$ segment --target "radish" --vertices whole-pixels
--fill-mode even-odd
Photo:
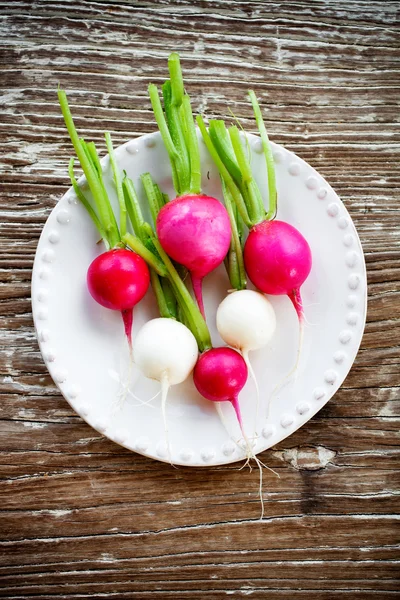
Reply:
[[[229,294],[220,304],[217,311],[216,322],[218,331],[223,340],[230,346],[240,351],[244,359],[250,374],[254,382],[256,390],[255,433],[257,429],[259,402],[259,389],[256,377],[249,358],[249,352],[260,349],[269,343],[275,331],[276,325],[276,319],[274,310],[267,298],[258,292],[250,290],[240,290]]]
[[[166,404],[168,391],[171,385],[176,385],[184,381],[191,373],[198,357],[198,349],[195,337],[186,326],[170,318],[155,318],[146,323],[137,334],[133,353],[134,361],[145,376],[160,382],[161,386],[161,404],[164,426],[169,457],[171,457],[166,411]]]
[[[104,253],[95,258],[89,267],[87,274],[87,285],[90,293],[96,302],[107,308],[120,311],[123,319],[125,332],[130,351],[132,353],[132,340],[131,335],[134,307],[144,296],[148,288],[150,280],[149,271],[145,261],[139,255],[122,248],[121,238],[126,232],[126,208],[122,190],[121,177],[117,167],[110,135],[106,132],[105,136],[117,192],[120,210],[120,222],[118,227],[105,187],[102,174],[102,169],[94,142],[87,143],[78,136],[72,117],[65,92],[59,88],[58,98],[67,129],[91,191],[95,207],[85,197],[74,176],[74,160],[70,161],[69,172],[74,191],[88,212],[100,234],[107,249]]]
[[[231,233],[229,217],[226,209],[217,199],[201,194],[201,179],[200,156],[196,131],[193,120],[189,97],[184,91],[179,56],[174,52],[169,58],[168,63],[170,78],[162,87],[164,112],[161,103],[157,87],[153,83],[149,87],[149,94],[154,114],[171,163],[173,181],[177,197],[160,209],[157,219],[156,227],[159,240],[163,248],[172,259],[187,268],[191,276],[194,293],[203,318],[205,314],[202,293],[202,279],[220,264],[227,254],[231,241]]]
[[[299,320],[303,321],[303,309],[300,291],[301,286],[309,275],[312,264],[311,250],[307,242],[297,229],[285,222],[277,220],[264,221],[254,226],[249,233],[244,249],[244,260],[248,276],[255,286],[266,294],[277,295],[285,294],[290,298],[296,310]]]
[[[262,466],[279,476],[277,473],[262,463],[254,453],[252,445],[245,432],[242,419],[238,398],[240,392],[246,383],[248,372],[245,360],[238,352],[230,348],[213,348],[203,353],[198,360],[193,373],[193,380],[198,391],[207,399],[220,405],[221,402],[230,402],[234,409],[242,433],[247,454],[246,465],[253,457],[259,469],[259,495],[261,506],[260,520],[264,515],[264,504],[262,492]]]
[[[157,219],[157,234],[164,249],[171,258],[186,267],[190,273],[194,292],[203,317],[205,315],[202,294],[202,279],[223,261],[229,249],[231,236],[229,218],[226,210],[220,202],[212,197],[197,195],[185,195],[165,205],[161,210]]]
[[[96,257],[89,267],[87,274],[87,283],[90,294],[98,303],[107,308],[121,311],[127,339],[130,347],[132,346],[131,334],[133,315],[133,308],[144,296],[148,288],[150,280],[148,267],[143,259],[139,255],[121,248],[110,250]]]
[[[248,373],[246,364],[242,356],[236,351],[229,348],[213,348],[203,353],[198,360],[194,370],[193,379],[196,387],[202,396],[211,401],[216,402],[230,402],[234,408],[242,434],[246,442],[248,442],[244,429],[239,404],[238,397],[247,380]]]

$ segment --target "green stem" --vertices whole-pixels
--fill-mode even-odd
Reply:
[[[167,80],[162,87],[162,91],[164,103],[164,110],[169,131],[180,161],[176,161],[176,174],[179,180],[180,194],[184,194],[188,191],[190,182],[190,166],[189,159],[184,132],[182,126],[180,117],[183,93],[183,87],[181,97],[177,96],[173,101],[172,94],[172,88],[171,81]]]
[[[167,278],[163,278],[161,282],[162,289],[167,306],[171,317],[173,318],[177,318],[177,301],[174,294],[171,283]]]
[[[153,186],[157,196],[159,207],[159,211],[168,201],[169,203],[169,198],[167,194],[163,194],[160,189],[158,185],[153,180]]]
[[[240,214],[247,227],[251,228],[254,225],[249,216],[245,203],[234,181],[219,156],[217,151],[214,146],[205,126],[204,122],[201,116],[197,115],[197,122],[208,150],[213,160],[216,165],[221,176],[224,180],[238,208]]]
[[[180,106],[184,95],[184,86],[182,72],[180,64],[180,59],[178,54],[174,52],[169,56],[168,63],[168,67],[170,75],[171,82],[172,102],[175,106]]]
[[[232,289],[240,290],[241,289],[245,289],[241,285],[236,253],[234,245],[232,241],[229,253],[225,265],[229,278]]]
[[[74,174],[74,158],[71,157],[69,164],[68,170],[70,179],[75,193],[78,199],[83,205],[87,211],[91,218],[96,228],[99,232],[105,244],[107,249],[109,249],[108,239],[100,221],[92,206],[91,206],[89,202],[84,195],[80,187],[79,186]]]
[[[172,98],[172,104],[179,110],[178,117],[179,127],[186,143],[186,151],[188,156],[189,162],[187,173],[189,180],[189,185],[188,192],[194,194],[200,194],[201,190],[201,177],[200,156],[196,129],[194,124],[189,95],[184,92],[183,77],[178,53],[172,53],[169,58],[168,65],[170,76]]]
[[[78,136],[68,104],[67,98],[64,90],[58,89],[58,96],[59,102],[64,119],[66,127],[78,158],[85,175],[98,211],[100,220],[102,224],[103,229],[106,233],[110,247],[114,247],[119,241],[119,235],[113,226],[113,224],[108,215],[107,204],[108,199],[105,195],[96,172],[87,156]]]
[[[242,174],[238,165],[236,157],[232,145],[231,140],[223,120],[211,120],[209,124],[209,134],[213,144],[225,166],[239,188],[242,184],[243,181]]]
[[[137,237],[139,237],[144,244],[147,237],[142,235],[142,226],[144,221],[135,188],[131,179],[127,177],[125,172],[122,184],[124,194],[125,202],[130,220],[132,224],[133,229]]]
[[[129,233],[128,233],[122,238],[122,242],[131,248],[135,252],[141,256],[148,264],[152,268],[160,275],[164,277],[167,275],[168,271],[166,267],[154,254],[154,253],[147,249],[143,242],[138,238]]]
[[[248,161],[245,155],[241,141],[240,136],[239,129],[235,126],[231,126],[228,130],[233,149],[235,154],[242,177],[243,183],[247,183],[253,179],[252,172]]]
[[[154,225],[156,225],[157,216],[162,206],[160,206],[160,198],[158,194],[151,176],[149,173],[141,174],[141,179],[147,198],[150,210],[151,215]]]
[[[189,95],[185,94],[182,104],[183,111],[186,128],[186,138],[190,161],[190,187],[189,192],[193,194],[200,194],[201,190],[201,174],[200,155],[197,134],[193,119]]]
[[[252,105],[257,125],[260,135],[267,166],[269,199],[269,209],[266,216],[267,221],[275,218],[277,211],[277,193],[275,168],[273,156],[268,136],[257,99],[254,91],[250,90],[249,95]]]
[[[157,87],[153,84],[150,84],[148,89],[153,111],[157,124],[171,163],[173,183],[175,190],[179,195],[180,191],[180,183],[177,171],[177,162],[179,162],[179,155],[171,137],[161,104]]]
[[[122,181],[121,176],[116,160],[113,146],[110,134],[109,132],[105,132],[105,137],[107,148],[109,153],[109,157],[113,173],[114,182],[116,188],[120,211],[120,234],[122,238],[125,235],[126,231],[127,212],[122,185]]]
[[[247,283],[246,278],[246,274],[244,265],[243,254],[240,236],[238,228],[237,220],[234,213],[234,205],[232,196],[223,179],[222,180],[222,185],[226,209],[228,213],[230,221],[232,234],[231,248],[229,254],[229,262],[230,268],[233,269],[234,282],[231,278],[231,286],[237,289],[245,289]]]
[[[257,223],[263,221],[265,218],[265,211],[261,195],[252,173],[250,165],[247,159],[242,145],[238,128],[235,126],[229,127],[229,133],[233,148],[238,162],[239,168],[242,174],[243,182],[243,186],[242,193],[244,196],[249,213],[253,222]]]
[[[178,274],[170,259],[163,249],[158,240],[154,235],[153,242],[168,272],[169,279],[173,287],[175,294],[188,322],[189,327],[196,338],[200,351],[202,352],[212,347],[210,335],[206,323],[193,299],[185,285]]]
[[[156,297],[156,299],[159,311],[161,317],[169,318],[171,317],[165,297],[163,291],[159,277],[155,270],[151,268],[150,271],[150,276],[151,280],[152,288]]]
[[[84,139],[81,139],[81,142],[94,169],[97,174],[99,182],[103,191],[104,197],[106,200],[105,205],[105,209],[108,214],[108,218],[112,224],[112,228],[115,232],[116,240],[115,244],[120,242],[120,236],[117,222],[110,202],[103,178],[103,172],[102,168],[95,144],[92,142],[86,143]]]

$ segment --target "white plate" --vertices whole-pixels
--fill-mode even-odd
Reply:
[[[266,406],[274,386],[284,378],[294,364],[298,340],[298,324],[296,314],[287,297],[270,297],[277,315],[277,330],[267,349],[252,353],[251,358],[260,385],[261,400],[255,452],[260,452],[283,440],[310,419],[337,391],[350,369],[360,345],[366,318],[366,276],[363,252],[356,230],[344,205],[330,186],[312,167],[283,147],[273,144],[279,197],[278,217],[296,226],[310,243],[313,257],[312,270],[302,289],[307,324],[297,380],[289,382],[273,400],[268,419]],[[103,308],[93,301],[86,288],[86,274],[89,263],[103,250],[97,243],[98,236],[85,210],[71,188],[61,199],[48,218],[39,241],[32,275],[32,308],[40,349],[49,372],[66,400],[87,423],[112,440],[132,450],[161,461],[168,461],[159,397],[149,405],[142,405],[129,394],[122,409],[113,415],[112,406],[127,375],[128,351],[120,314]],[[246,456],[244,450],[233,441],[217,417],[214,405],[200,397],[190,380],[170,390],[167,410],[173,463],[183,465],[208,466],[234,462]],[[149,170],[163,190],[173,196],[169,162],[159,134],[154,133],[126,143],[115,150],[119,165],[133,180],[139,194],[143,196],[139,175]],[[222,265],[205,279],[204,290],[206,311],[214,345],[222,344],[215,327],[215,311],[229,288],[229,282]],[[204,193],[222,198],[218,174],[201,142]],[[265,161],[258,137],[248,134],[252,155],[252,166],[262,190],[267,190]],[[249,436],[253,434],[255,401],[253,382],[249,379],[240,398],[245,426]],[[143,401],[152,397],[158,390],[158,383],[145,379],[133,366],[129,389]],[[133,337],[144,322],[158,314],[151,290],[135,309]],[[223,407],[231,436],[238,441],[241,436],[230,404]],[[109,160],[106,156],[103,160],[106,185],[114,202],[115,197]]]

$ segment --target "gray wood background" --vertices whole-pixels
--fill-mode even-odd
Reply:
[[[399,343],[399,60],[398,2],[359,0],[294,0],[289,2],[220,0],[160,0],[156,2],[16,0],[0,3],[1,83],[1,173],[0,192],[1,227],[0,488],[0,596],[6,598],[188,598],[319,599],[379,600],[396,596],[399,557],[396,495],[398,491]],[[79,129],[103,149],[102,132],[110,129],[115,145],[155,129],[146,90],[149,81],[160,82],[166,77],[166,58],[171,50],[180,50],[194,109],[226,118],[229,104],[250,130],[253,126],[245,93],[251,84],[263,102],[271,138],[299,154],[323,174],[345,202],[360,234],[367,260],[369,287],[368,323],[359,355],[341,390],[305,427],[260,457],[280,473],[280,479],[268,478],[265,522],[258,523],[259,505],[254,492],[258,473],[238,472],[237,465],[201,470],[182,468],[177,470],[125,450],[95,432],[71,410],[48,376],[35,340],[30,305],[31,268],[40,231],[53,206],[68,187],[67,163],[72,150],[57,106],[56,88],[59,81],[67,89]]]

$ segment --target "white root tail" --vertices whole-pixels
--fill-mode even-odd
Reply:
[[[264,502],[262,490],[263,480],[263,474],[262,469],[263,467],[272,472],[279,478],[279,474],[272,469],[268,467],[258,459],[253,450],[253,448],[245,432],[242,419],[239,405],[238,398],[234,398],[231,402],[236,414],[243,437],[245,443],[246,451],[246,461],[242,468],[248,465],[251,470],[250,460],[253,459],[256,463],[259,470],[259,490],[258,490],[261,507],[260,521],[264,516]]]
[[[236,444],[237,444],[237,442],[232,434],[230,433],[228,425],[224,414],[222,408],[222,402],[214,402],[215,408],[219,418],[226,432],[232,441]]]
[[[167,451],[170,464],[173,466],[171,452],[169,437],[169,433],[167,420],[166,409],[166,405],[168,393],[170,386],[168,375],[165,371],[161,378],[161,407],[164,426],[165,438],[167,447]]]
[[[297,378],[304,338],[304,321],[303,317],[299,317],[299,339],[296,358],[295,364],[289,372],[281,381],[277,383],[272,392],[269,399],[267,406],[267,420],[270,415],[270,408],[272,401],[276,395],[289,381],[294,374],[294,385],[296,384]]]
[[[113,401],[111,414],[113,418],[119,411],[123,409],[128,393],[130,393],[129,388],[130,381],[132,373],[133,363],[133,355],[130,346],[128,371],[122,380],[117,377],[123,388],[119,392],[115,401]]]
[[[122,411],[125,402],[128,395],[139,403],[131,405],[135,407],[140,406],[146,406],[155,407],[150,403],[159,396],[161,392],[160,390],[150,398],[148,400],[144,400],[139,397],[129,388],[129,384],[132,370],[133,363],[130,362],[127,375],[121,379],[116,371],[112,370],[108,371],[111,378],[121,384],[121,389],[118,393],[117,398],[112,402],[111,411],[111,418],[114,418],[119,411]]]
[[[258,418],[259,414],[260,396],[258,382],[255,373],[253,369],[249,358],[249,354],[247,350],[242,350],[242,355],[248,369],[251,378],[254,384],[256,392],[256,407],[255,411],[254,432],[254,438],[256,438],[258,434],[257,433]]]

